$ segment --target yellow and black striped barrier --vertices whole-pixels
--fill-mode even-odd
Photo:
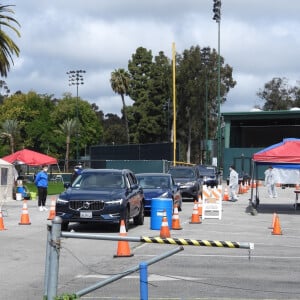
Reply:
[[[221,241],[201,240],[190,239],[176,238],[170,238],[150,237],[146,237],[142,236],[140,239],[141,242],[150,243],[164,244],[185,245],[195,246],[214,247],[234,248],[253,249],[254,249],[254,245],[253,243],[243,242]]]
[[[213,247],[233,248],[248,249],[254,249],[254,243],[244,242],[221,241],[203,240],[190,239],[178,238],[169,238],[151,237],[143,236],[139,237],[123,236],[115,236],[94,234],[90,234],[71,232],[64,232],[65,231],[61,232],[61,237],[70,238],[93,239],[100,240],[122,241],[139,242],[147,243],[166,244],[188,246]]]

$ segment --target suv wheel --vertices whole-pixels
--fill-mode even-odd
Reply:
[[[142,201],[141,204],[141,205],[139,213],[135,218],[134,216],[134,224],[137,225],[143,225],[144,223],[144,205]]]

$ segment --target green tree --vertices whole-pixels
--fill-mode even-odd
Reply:
[[[6,28],[13,30],[20,38],[20,32],[12,24],[20,26],[17,20],[6,14],[14,14],[14,11],[11,9],[12,5],[0,5],[0,72],[1,76],[6,77],[7,73],[10,69],[10,62],[13,63],[12,55],[19,56],[20,51],[18,47],[15,43],[3,29]]]
[[[210,137],[215,136],[217,128],[216,123],[217,119],[214,116],[218,114],[217,83],[217,73],[218,55],[216,51],[209,48],[207,53],[197,45],[183,51],[182,55],[177,55],[176,61],[177,67],[176,85],[177,87],[177,114],[178,140],[182,146],[185,156],[184,160],[188,162],[201,162],[201,153],[203,150],[200,146],[200,141],[204,140],[205,132],[205,114],[206,84],[207,82],[208,110],[209,114],[208,118],[209,134]],[[220,57],[221,67],[221,78],[220,87],[221,103],[226,102],[226,96],[230,89],[234,87],[236,83],[232,77],[232,67],[224,63],[224,58]]]
[[[268,111],[269,110],[285,110],[289,109],[294,105],[293,101],[296,97],[297,93],[297,89],[289,87],[287,78],[274,78],[265,84],[263,89],[261,89],[257,92],[257,96],[262,99],[265,103],[261,109]]]
[[[127,142],[126,134],[126,130],[124,130],[123,121],[118,115],[114,114],[106,114],[104,120],[102,121],[103,129],[103,136],[102,143],[107,144],[116,144],[114,145],[121,144],[126,144]]]
[[[15,141],[17,138],[19,134],[19,125],[17,120],[5,120],[2,125],[2,130],[0,134],[1,138],[10,140],[9,141],[10,149],[11,154],[15,152]]]
[[[51,118],[49,116],[55,107],[52,101],[52,96],[44,95],[39,95],[35,92],[32,91],[27,94],[18,93],[6,98],[0,108],[0,121],[3,122],[6,120],[17,120],[19,124],[20,138],[16,144],[16,148],[29,148],[41,152],[45,152],[52,155],[57,154],[55,144],[56,144],[55,137],[52,132],[54,125]]]
[[[94,144],[98,144],[101,139],[103,133],[103,129],[101,125],[100,126],[99,116],[95,110],[95,107],[88,102],[76,97],[72,97],[70,94],[65,94],[63,99],[59,100],[55,108],[50,115],[55,127],[58,128],[58,124],[62,124],[65,120],[69,119],[73,119],[77,117],[76,112],[78,108],[78,118],[79,122],[78,127],[78,131],[76,135],[76,139],[70,141],[70,155],[76,158],[76,145],[78,141],[79,153],[80,156],[85,155],[85,149],[89,146]],[[64,139],[59,139],[59,137],[56,137],[57,149],[59,149],[60,153],[65,152],[65,143]]]
[[[125,123],[127,139],[127,143],[129,143],[130,142],[129,135],[128,121],[126,109],[125,100],[124,95],[128,95],[130,80],[130,74],[126,71],[123,69],[118,69],[111,73],[111,78],[110,80],[113,91],[121,96],[122,103],[123,107],[123,112]]]
[[[166,140],[168,124],[166,120],[166,114],[164,108],[169,101],[171,96],[170,92],[171,80],[171,69],[170,60],[161,52],[153,59],[152,52],[144,48],[141,47],[136,50],[136,53],[132,55],[132,60],[129,60],[128,69],[131,77],[129,95],[134,102],[132,107],[128,108],[128,116],[130,127],[131,138],[134,143],[151,143],[160,142]]]
[[[62,124],[59,124],[59,129],[54,132],[56,132],[63,135],[65,138],[66,142],[65,161],[65,171],[67,171],[68,173],[69,167],[69,159],[70,145],[71,137],[76,134],[78,125],[77,123],[77,119],[65,119]]]

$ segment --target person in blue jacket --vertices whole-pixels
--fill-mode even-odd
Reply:
[[[48,168],[47,166],[43,166],[41,171],[37,173],[36,177],[34,182],[37,187],[38,191],[38,206],[40,211],[47,211],[46,204],[47,193],[48,185],[48,175],[47,170],[48,172]]]

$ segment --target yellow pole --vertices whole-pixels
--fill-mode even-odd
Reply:
[[[175,70],[176,62],[176,55],[175,44],[173,41],[172,47],[172,51],[173,69],[173,164],[175,167],[176,163],[176,68]]]

